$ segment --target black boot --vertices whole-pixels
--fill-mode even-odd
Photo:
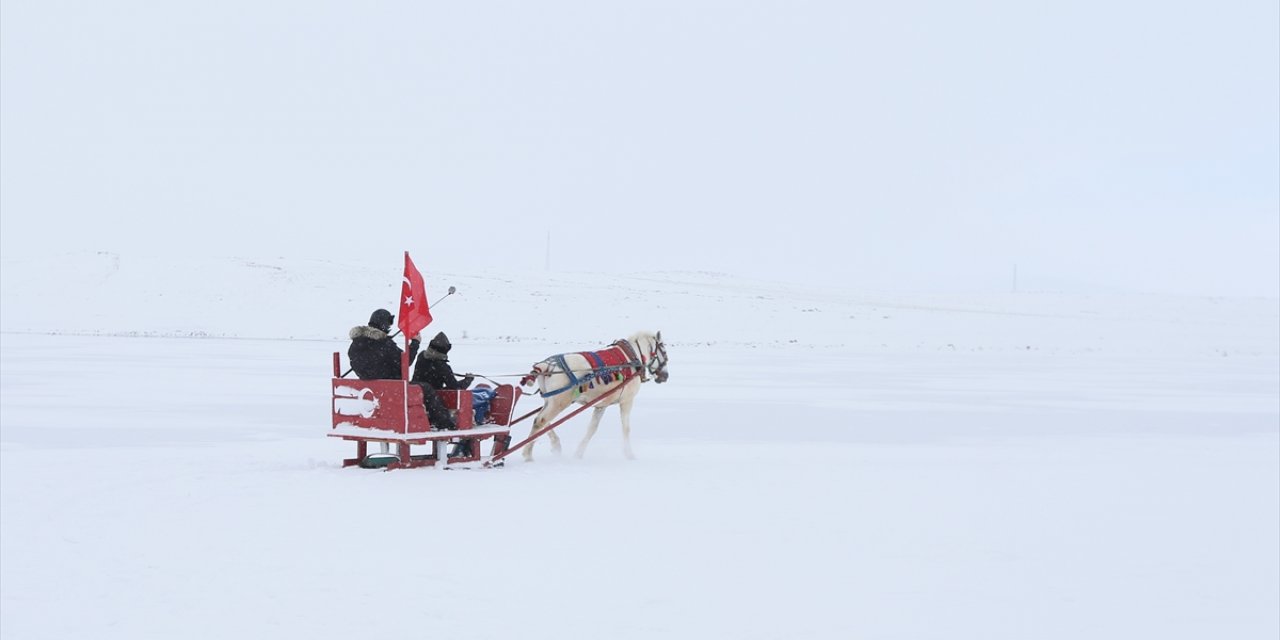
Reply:
[[[453,450],[449,455],[449,457],[471,457],[471,444],[469,440],[461,440],[453,445]]]
[[[429,423],[430,421],[432,431],[453,431],[457,430],[456,424],[448,414],[441,416],[429,416]]]

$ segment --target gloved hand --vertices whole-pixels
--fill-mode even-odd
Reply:
[[[461,382],[464,388],[469,387],[474,380],[474,376],[469,374],[462,378]]]

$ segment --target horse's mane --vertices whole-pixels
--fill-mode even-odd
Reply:
[[[637,331],[628,338],[631,342],[638,344],[642,339],[652,342],[656,342],[656,336],[654,333],[646,331]]]

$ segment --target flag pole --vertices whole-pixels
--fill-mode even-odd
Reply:
[[[408,360],[409,356],[409,343],[410,341],[407,335],[404,338],[404,347],[401,356],[401,379],[407,381],[409,378],[408,372],[409,368],[409,364]]]

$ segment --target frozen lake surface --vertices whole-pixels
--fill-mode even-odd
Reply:
[[[1265,299],[1053,294],[897,294],[797,288],[699,272],[611,274],[424,273],[431,294],[455,284],[461,293],[437,306],[428,333],[449,332],[455,369],[491,376],[519,375],[551,354],[599,348],[636,330],[662,330],[671,358],[669,384],[644,386],[633,413],[635,461],[623,459],[617,416],[611,410],[583,460],[555,456],[540,442],[534,464],[512,457],[505,469],[376,471],[338,466],[355,445],[328,437],[332,352],[347,350],[346,332],[378,306],[394,306],[399,273],[329,262],[189,258],[175,261],[98,252],[5,263],[0,344],[0,635],[6,639],[345,638],[381,633],[468,639],[656,638],[1218,639],[1275,639],[1280,624],[1280,301]],[[560,428],[572,452],[588,419],[582,415]]]
[[[554,457],[542,442],[534,464],[513,458],[506,469],[377,471],[338,468],[354,445],[326,438],[330,351],[346,349],[339,341],[133,338],[5,334],[3,340],[0,545],[5,638],[257,637],[340,638],[385,629],[461,638],[670,637],[1134,638],[1275,638],[1280,597],[1280,451],[1277,360],[1273,357],[1002,353],[868,353],[834,349],[672,346],[671,383],[644,387],[633,414],[636,461],[622,459],[616,415],[610,412],[584,460]],[[551,353],[597,346],[460,341],[453,358],[460,370],[511,374]],[[586,426],[583,416],[561,428],[570,452]]]

